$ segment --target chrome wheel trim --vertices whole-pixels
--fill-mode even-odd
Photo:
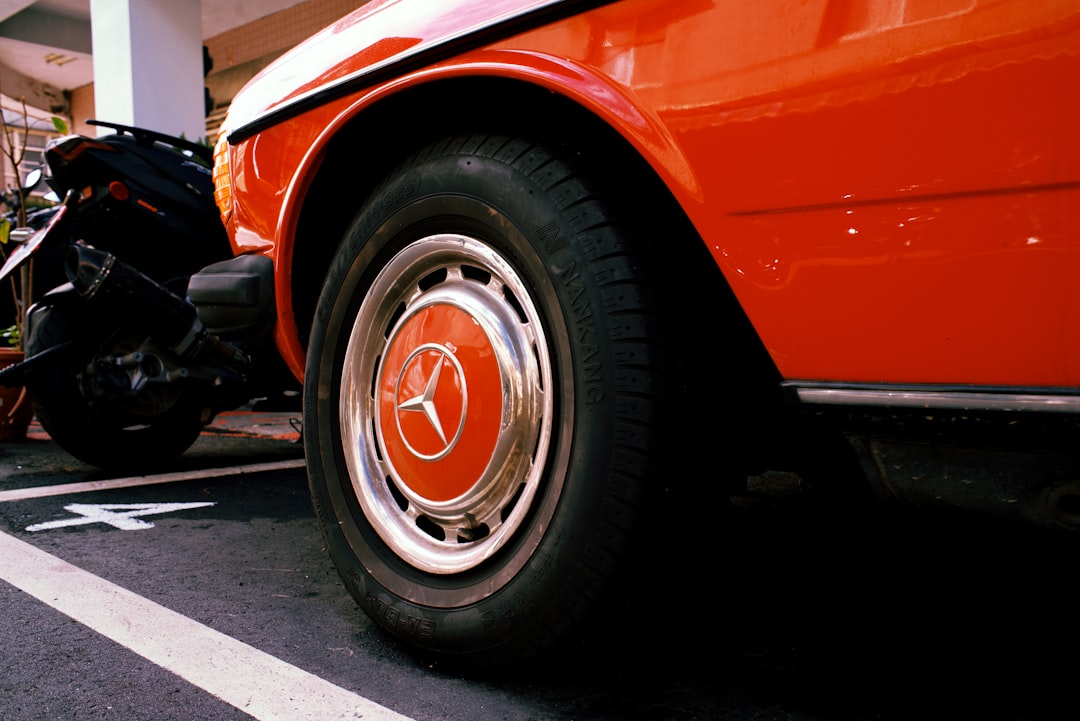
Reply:
[[[458,573],[477,567],[511,540],[527,518],[542,481],[553,428],[552,366],[540,315],[521,277],[503,256],[480,240],[460,235],[440,234],[419,239],[402,249],[381,270],[364,297],[349,335],[339,390],[339,415],[344,456],[354,493],[363,514],[384,543],[399,557],[419,570],[437,574]],[[501,387],[501,414],[495,447],[482,473],[469,488],[452,499],[434,500],[414,491],[394,463],[384,435],[378,390],[399,369],[382,367],[387,352],[408,320],[439,304],[466,312],[482,329],[495,355]]]

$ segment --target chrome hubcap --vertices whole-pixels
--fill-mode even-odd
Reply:
[[[382,540],[400,557],[418,569],[448,575],[475,567],[497,552],[524,523],[541,482],[552,433],[553,412],[551,363],[539,314],[520,277],[505,259],[484,243],[466,236],[443,234],[417,240],[399,252],[378,275],[360,307],[345,353],[339,404],[343,448],[354,491],[364,514]]]

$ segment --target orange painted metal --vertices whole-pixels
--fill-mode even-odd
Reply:
[[[747,0],[705,1],[625,0],[403,74],[307,110],[239,142],[231,149],[233,201],[230,229],[236,249],[275,257],[281,316],[276,340],[294,371],[302,374],[303,352],[290,314],[288,270],[299,205],[334,131],[375,103],[402,90],[452,77],[492,75],[544,87],[577,101],[624,136],[669,186],[701,238],[732,287],[785,379],[907,383],[970,383],[1009,386],[1080,386],[1080,2],[1073,0]],[[300,49],[292,62],[270,68],[240,95],[227,123],[234,130],[266,111],[372,66],[433,45],[536,2],[446,2],[419,4],[405,1],[370,3]],[[724,333],[723,327],[703,327],[701,333]]]

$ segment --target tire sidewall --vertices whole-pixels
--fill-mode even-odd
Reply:
[[[521,624],[540,617],[573,580],[591,542],[589,530],[600,523],[614,430],[614,389],[612,348],[602,321],[602,296],[589,271],[589,262],[573,239],[569,216],[525,175],[500,161],[482,157],[446,155],[416,163],[375,194],[352,226],[330,271],[316,315],[306,375],[305,430],[313,501],[333,559],[347,586],[366,611],[387,628],[423,647],[466,650],[512,636]],[[420,573],[396,557],[363,518],[347,473],[340,441],[337,391],[345,345],[365,291],[383,264],[405,244],[433,232],[458,232],[479,237],[497,249],[524,278],[544,319],[553,362],[557,420],[547,471],[529,519],[511,542],[480,568],[449,577]]]

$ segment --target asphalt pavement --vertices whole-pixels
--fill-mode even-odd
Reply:
[[[663,551],[661,563],[642,558],[630,593],[599,616],[596,627],[546,664],[505,678],[465,678],[419,663],[379,633],[348,596],[326,554],[308,500],[297,414],[247,411],[222,414],[169,472],[138,478],[110,476],[67,457],[36,425],[23,443],[0,445],[0,717],[7,721],[114,719],[216,721],[337,718],[498,721],[894,721],[975,718],[985,721],[1054,721],[1072,715],[1079,635],[1070,618],[1080,599],[1074,579],[1077,540],[959,518],[847,509],[813,496],[790,473],[759,476],[727,512],[705,514],[692,497],[648,540]]]

